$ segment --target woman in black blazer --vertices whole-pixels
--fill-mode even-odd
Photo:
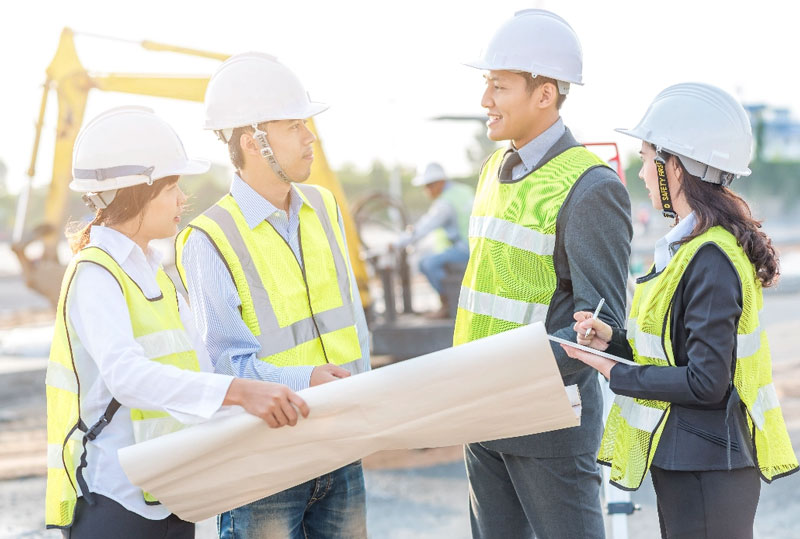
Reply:
[[[566,353],[603,373],[617,397],[607,422],[597,461],[611,467],[611,482],[626,490],[636,490],[649,468],[656,492],[662,537],[751,538],[762,478],[767,482],[798,470],[772,382],[768,342],[759,322],[763,286],[773,285],[779,274],[777,256],[769,238],[760,229],[760,223],[752,218],[747,203],[727,187],[736,176],[747,175],[752,136],[745,109],[729,95],[714,86],[688,83],[673,86],[659,93],[638,126],[631,130],[618,130],[642,140],[640,177],[646,184],[654,207],[675,220],[675,226],[656,244],[655,263],[648,274],[638,279],[627,330],[614,329],[587,312],[575,312],[577,343],[636,361],[637,365],[628,365],[565,345]]]

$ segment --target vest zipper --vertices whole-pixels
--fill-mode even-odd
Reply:
[[[277,230],[269,221],[266,221],[275,231],[278,236],[282,239],[289,249],[298,265],[301,271],[305,287],[309,310],[311,314],[312,321],[317,332],[318,336],[326,363],[330,363],[327,354],[320,330],[316,321],[310,298],[310,290],[308,284],[306,272],[304,265],[296,256],[289,243]],[[302,258],[302,240],[300,227],[298,224],[298,240],[300,255]]]

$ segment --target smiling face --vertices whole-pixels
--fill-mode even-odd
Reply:
[[[558,118],[558,91],[553,83],[545,83],[531,89],[524,74],[502,70],[493,70],[485,74],[486,88],[482,97],[481,104],[487,111],[489,118],[487,125],[487,137],[494,141],[511,140],[518,149],[525,145],[554,123]]]
[[[177,233],[181,215],[187,198],[178,185],[177,178],[169,183],[156,196],[149,201],[142,211],[141,216],[141,226],[138,231],[137,235],[146,240],[169,238]]]

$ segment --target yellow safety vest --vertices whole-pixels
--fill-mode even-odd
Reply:
[[[192,371],[200,371],[196,353],[180,319],[176,288],[163,270],[158,271],[157,280],[161,293],[158,298],[147,298],[139,287],[109,254],[97,247],[87,247],[77,253],[71,261],[63,278],[46,378],[48,450],[47,463],[46,522],[48,528],[65,528],[71,526],[78,494],[87,496],[76,476],[79,463],[85,456],[85,444],[96,437],[120,405],[113,400],[103,418],[83,418],[80,413],[81,375],[93,361],[82,347],[73,347],[76,336],[67,319],[67,303],[71,284],[79,264],[90,263],[103,267],[117,280],[128,307],[134,338],[142,347],[148,359]],[[184,426],[165,412],[148,410],[131,409],[134,439],[139,442],[178,430]],[[143,493],[145,500],[148,504],[158,503],[151,495]]]
[[[550,302],[558,284],[553,262],[557,220],[561,207],[573,186],[588,170],[598,166],[607,166],[601,159],[581,145],[563,152],[521,180],[513,183],[502,183],[497,179],[505,150],[499,149],[489,159],[481,171],[469,227],[470,257],[461,288],[454,335],[454,346],[539,321],[545,321]]]
[[[334,197],[328,190],[317,186],[295,184],[296,191],[305,202],[300,209],[299,242],[304,265],[300,265],[289,245],[266,219],[251,230],[233,195],[228,194],[192,222],[176,238],[177,267],[184,283],[183,250],[190,235],[196,231],[206,234],[226,264],[239,295],[242,319],[261,345],[258,358],[277,366],[314,366],[330,363],[340,365],[362,358],[353,313],[353,299],[347,255],[338,222],[338,211]]]
[[[470,214],[474,201],[475,193],[471,186],[455,181],[449,181],[448,185],[440,195],[441,198],[446,201],[454,208],[457,222],[457,228],[459,232],[459,237],[455,238],[449,237],[447,231],[441,227],[434,230],[432,234],[434,239],[434,249],[437,253],[445,251],[452,246],[459,240],[468,240],[468,235]]]
[[[714,243],[724,251],[735,267],[742,287],[743,309],[737,328],[736,364],[733,383],[747,410],[747,423],[755,450],[754,455],[762,477],[767,483],[797,470],[798,464],[786,428],[772,379],[771,359],[766,333],[761,327],[759,317],[763,302],[761,285],[756,276],[755,268],[730,232],[718,226],[682,245],[661,274],[651,274],[637,286],[628,323],[627,336],[636,362],[644,365],[675,366],[673,345],[671,341],[671,310],[673,297],[685,270],[700,247],[707,243]],[[633,398],[617,395],[609,415],[598,456],[598,461],[611,467],[610,482],[627,491],[638,489],[653,459],[671,407],[669,402]]]

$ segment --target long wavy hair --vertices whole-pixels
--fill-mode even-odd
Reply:
[[[680,189],[694,213],[697,220],[695,227],[690,235],[675,244],[682,245],[701,235],[714,226],[721,226],[733,235],[755,268],[757,277],[764,288],[775,284],[779,277],[779,258],[770,238],[761,230],[762,222],[753,218],[750,208],[744,199],[725,186],[704,181],[698,177],[691,175],[675,155],[669,157],[675,159],[682,172],[683,179]]]
[[[81,222],[71,222],[67,225],[66,232],[71,250],[76,253],[85,247],[90,242],[90,230],[92,226],[99,225],[111,226],[126,222],[138,216],[140,228],[144,215],[144,210],[150,201],[154,199],[165,188],[174,184],[180,179],[178,175],[155,180],[151,186],[145,183],[123,188],[118,190],[112,202],[105,208],[97,210],[93,219],[90,223],[85,225]]]

